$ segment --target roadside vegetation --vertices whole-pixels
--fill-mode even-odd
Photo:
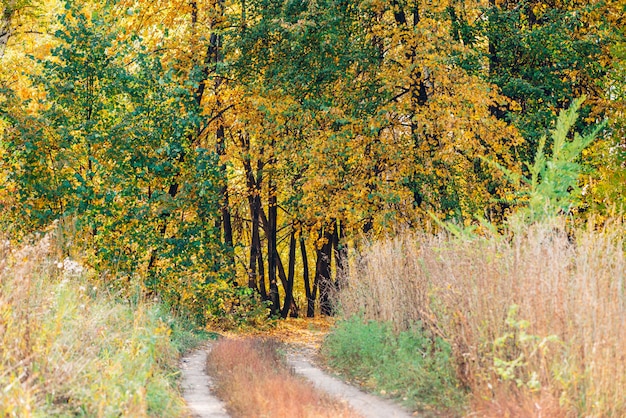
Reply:
[[[622,221],[613,219],[576,226],[565,214],[577,209],[580,196],[577,181],[581,166],[575,161],[593,136],[566,138],[576,119],[576,105],[561,114],[552,135],[554,147],[549,157],[543,154],[543,145],[529,170],[533,178],[518,180],[525,185],[518,195],[526,201],[500,230],[484,221],[482,231],[450,224],[441,224],[447,230],[437,235],[407,231],[390,239],[371,242],[364,246],[347,271],[344,289],[335,296],[345,319],[327,340],[325,349],[331,365],[350,375],[356,369],[360,377],[380,390],[389,387],[384,377],[393,370],[407,370],[418,360],[436,373],[433,388],[438,394],[423,393],[418,396],[427,404],[440,408],[448,408],[449,389],[468,394],[469,408],[476,414],[490,416],[626,416],[626,356],[626,329],[624,325],[626,310],[624,235],[626,231]],[[423,342],[408,355],[404,355],[400,344],[408,333]],[[407,381],[403,391],[420,391],[423,373],[415,373]],[[445,386],[440,384],[448,369],[431,367],[442,364],[454,368],[457,381]],[[378,370],[375,362],[358,362],[371,356],[379,356],[384,371]],[[403,363],[388,362],[388,352]],[[450,363],[441,362],[449,351]]]
[[[314,388],[311,383],[300,377],[295,376],[294,372],[284,363],[279,343],[268,339],[249,338],[247,339],[225,339],[216,343],[210,352],[207,364],[208,371],[217,379],[217,393],[226,402],[228,411],[235,417],[265,417],[288,418],[292,417],[313,418],[336,417],[355,418],[359,416],[346,405]]]
[[[356,314],[343,321],[339,322],[334,330],[326,339],[321,356],[331,368],[339,372],[349,380],[382,396],[396,398],[409,408],[426,412],[436,408],[436,412],[451,415],[461,414],[465,401],[465,392],[456,376],[450,344],[440,337],[436,336],[416,322],[410,327],[398,333],[394,332],[393,323],[389,321],[364,320],[362,316]]]
[[[416,361],[435,373],[432,389],[441,391],[436,397],[418,392],[426,375],[419,373],[409,374],[397,396],[406,398],[406,392],[413,391],[432,406],[447,407],[449,389],[469,393],[472,409],[490,416],[625,416],[626,402],[623,395],[626,385],[626,338],[624,324],[626,316],[626,295],[624,289],[625,260],[623,250],[624,226],[617,221],[597,229],[580,230],[570,239],[559,226],[537,225],[522,233],[460,240],[447,234],[435,236],[409,234],[369,245],[361,255],[361,261],[347,279],[350,292],[342,292],[339,297],[343,314],[348,318],[328,338],[325,349],[331,365],[393,394],[385,377],[395,370],[410,370]],[[399,344],[417,323],[422,325],[430,339],[405,355]],[[450,366],[456,371],[457,384],[441,387],[442,378],[450,373],[445,366],[437,369],[427,365],[440,365],[446,351],[439,347],[450,347]],[[397,352],[398,364],[384,354]],[[390,336],[391,326],[398,332],[395,338]]]
[[[95,285],[90,272],[68,257],[61,257],[54,239],[48,235],[30,245],[15,248],[5,241],[0,251],[0,417],[50,416],[135,417],[158,416],[185,416],[185,407],[176,384],[178,352],[195,344],[199,338],[187,330],[182,321],[172,319],[167,310],[155,303],[147,301],[138,294],[134,300],[122,300]]]

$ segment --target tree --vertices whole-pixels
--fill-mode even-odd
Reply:
[[[115,271],[116,281],[110,284],[125,289],[124,279],[143,272],[145,290],[161,297],[170,304],[203,322],[211,283],[229,278],[229,269],[220,256],[223,250],[214,226],[219,214],[217,155],[197,142],[201,124],[200,108],[194,89],[196,73],[186,75],[149,54],[138,38],[119,36],[122,27],[115,18],[107,19],[109,5],[87,11],[80,5],[67,3],[56,36],[58,43],[48,58],[35,62],[41,66],[41,73],[32,75],[33,83],[44,92],[37,115],[13,114],[5,152],[7,161],[12,168],[9,180],[19,199],[12,221],[22,223],[24,231],[40,229],[54,220],[75,219],[78,228],[93,245],[92,263],[101,271]],[[187,85],[180,83],[184,76],[189,77]],[[177,193],[171,193],[172,184],[177,184]]]
[[[403,223],[414,224],[429,211],[462,220],[495,206],[489,199],[502,196],[509,188],[490,168],[482,165],[479,158],[483,154],[495,155],[507,166],[514,165],[509,149],[521,140],[514,129],[490,115],[490,107],[504,100],[494,88],[452,61],[443,59],[434,51],[446,51],[451,55],[469,50],[455,44],[443,9],[435,7],[418,10],[419,5],[330,2],[286,3],[246,1],[241,14],[234,19],[227,43],[227,68],[232,69],[231,79],[241,83],[240,94],[247,98],[237,104],[231,129],[236,140],[229,149],[235,172],[244,172],[250,219],[250,255],[246,264],[250,286],[271,297],[276,310],[275,287],[268,292],[256,280],[264,275],[258,227],[263,227],[268,245],[267,253],[269,280],[272,287],[282,263],[276,249],[277,230],[293,228],[317,254],[312,284],[303,278],[309,315],[313,314],[318,292],[325,314],[333,310],[328,304],[329,295],[341,282],[339,275],[349,241],[361,232],[381,233]],[[288,275],[278,274],[285,289],[290,288]],[[263,221],[265,211],[260,197],[267,196],[267,225]],[[289,238],[288,255],[295,258]]]
[[[5,50],[10,37],[11,37],[19,23],[20,18],[24,15],[29,14],[28,9],[34,7],[34,1],[30,0],[2,0],[0,3],[0,8],[1,12],[0,17],[0,60],[4,56]]]
[[[348,250],[364,235],[375,237],[405,228],[431,228],[432,215],[465,226],[482,217],[498,223],[510,213],[510,200],[519,191],[485,160],[493,161],[515,175],[528,175],[544,132],[559,112],[583,91],[590,97],[575,130],[580,133],[606,112],[616,115],[613,132],[620,131],[621,54],[620,1],[595,2],[587,7],[571,0],[555,2],[482,0],[433,2],[396,0],[390,2],[326,0],[311,2],[264,0],[202,2],[182,0],[155,2],[115,0],[104,2],[68,2],[53,39],[39,36],[28,78],[16,75],[15,68],[22,66],[16,46],[27,34],[15,32],[4,59],[2,73],[14,92],[3,96],[0,125],[7,178],[3,201],[14,210],[4,215],[21,223],[24,231],[44,228],[55,219],[74,219],[94,249],[93,262],[102,271],[114,269],[128,276],[143,274],[145,291],[160,296],[173,305],[188,306],[201,319],[207,312],[235,312],[244,298],[266,300],[275,316],[298,312],[296,292],[304,291],[308,315],[333,312],[332,293],[341,286]],[[589,188],[594,196],[620,178],[617,161]],[[613,162],[609,141],[599,141],[583,158]]]
[[[541,137],[546,135],[560,110],[566,109],[575,98],[584,94],[590,98],[589,105],[582,113],[589,114],[602,95],[597,82],[606,71],[603,48],[607,40],[602,31],[597,26],[594,15],[601,6],[600,2],[582,3],[574,1],[549,2],[538,0],[511,2],[491,1],[486,11],[486,23],[478,23],[475,32],[477,36],[486,35],[489,41],[488,59],[489,65],[488,80],[498,86],[504,95],[512,99],[511,105],[494,107],[494,114],[512,123],[519,128],[527,143],[520,156],[522,160],[531,160],[534,155]]]

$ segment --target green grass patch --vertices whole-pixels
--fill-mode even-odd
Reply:
[[[327,337],[322,348],[322,353],[327,364],[332,368],[349,379],[357,382],[368,389],[403,401],[408,407],[423,411],[435,411],[444,412],[449,415],[460,415],[465,403],[465,394],[455,376],[450,345],[440,338],[431,335],[417,323],[408,331],[394,333],[390,324],[372,321],[364,321],[360,316],[355,316],[339,322]]]

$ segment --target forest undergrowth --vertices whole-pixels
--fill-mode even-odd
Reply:
[[[56,416],[129,417],[158,416],[186,416],[186,408],[177,388],[177,363],[179,352],[195,344],[199,338],[186,329],[181,320],[172,318],[162,306],[138,296],[135,300],[122,300],[95,285],[88,270],[69,257],[62,257],[54,237],[48,235],[30,244],[15,248],[6,240],[0,249],[0,389],[0,417]]]

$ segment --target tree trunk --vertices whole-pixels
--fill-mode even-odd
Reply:
[[[346,279],[348,274],[348,262],[347,258],[348,254],[348,248],[343,239],[343,231],[340,223],[335,221],[335,227],[333,235],[333,244],[335,260],[336,280],[335,279],[336,290],[340,291],[345,288]]]
[[[306,249],[306,245],[304,237],[300,236],[300,249],[303,267],[303,279],[305,291],[307,302],[307,317],[311,318],[314,317],[315,311],[315,300],[316,296],[312,292],[310,281],[308,259]]]
[[[320,265],[319,267],[320,260],[320,256],[321,248],[316,248],[316,261],[315,270],[312,289],[311,293],[311,297],[308,299],[307,314],[308,317],[314,317],[315,313],[315,305],[317,297],[319,285],[319,273]],[[318,238],[318,242],[322,239],[323,235],[323,227],[319,232]]]
[[[334,286],[331,277],[331,269],[332,235],[326,226],[323,233],[324,243],[317,252],[316,272],[314,282],[314,289],[319,286],[320,300],[320,313],[323,315],[333,315],[333,310],[331,298]]]
[[[259,208],[261,203],[259,195],[255,195],[249,198],[250,212],[251,212],[252,222],[251,229],[252,227],[249,267],[249,287],[258,290],[257,283],[257,263],[261,256],[261,246],[259,226]]]
[[[233,239],[232,234],[232,224],[230,211],[226,164],[221,162],[219,167],[220,177],[222,184],[220,189],[221,201],[220,216],[218,220],[224,243],[230,255],[230,265],[234,264],[234,260],[232,257]],[[215,73],[219,64],[223,59],[221,52],[222,36],[216,33],[211,33],[208,51],[208,56],[215,69]],[[216,133],[216,152],[220,159],[222,161],[226,151],[225,140],[225,129],[222,116],[218,117],[218,127]],[[221,106],[221,101],[219,98],[219,89],[223,81],[222,77],[216,76],[214,87],[216,98],[216,106],[219,110]],[[199,89],[204,89],[204,80],[199,84]],[[221,2],[217,5],[221,8]]]
[[[257,265],[258,255],[260,252],[260,242],[258,222],[258,215],[253,197],[252,202],[249,202],[251,218],[252,217],[250,250],[248,268],[248,287],[258,291],[258,282]]]
[[[265,284],[259,288],[258,278],[262,276],[262,252],[260,236],[260,220],[261,202],[260,195],[262,176],[262,162],[258,162],[257,172],[256,177],[253,171],[250,156],[250,144],[248,135],[242,132],[240,135],[242,149],[246,151],[243,163],[246,179],[247,195],[251,220],[251,236],[250,251],[248,267],[248,286],[253,289],[258,290],[263,298],[267,299]]]
[[[222,235],[227,251],[231,254],[229,261],[231,265],[235,263],[232,257],[233,241],[231,216],[230,214],[229,195],[227,179],[226,163],[221,163],[219,168],[222,184],[220,190],[221,200],[220,219]],[[220,123],[216,133],[217,142],[216,147],[217,153],[221,161],[225,153],[225,142],[224,126]]]
[[[270,289],[271,313],[274,315],[280,312],[280,305],[277,281],[277,251],[276,247],[277,241],[277,192],[275,183],[272,172],[270,172],[268,182],[268,223],[266,232],[268,248],[268,276]],[[269,166],[273,166],[274,159],[273,155]],[[274,144],[272,142],[272,149]]]
[[[270,300],[267,292],[267,287],[266,283],[264,263],[263,254],[261,250],[261,244],[259,239],[258,246],[257,263],[259,279],[259,289],[262,299],[265,301]]]
[[[282,286],[285,287],[287,282],[287,280],[283,264],[281,259],[277,251],[275,251],[274,256],[277,268],[278,276],[281,281]],[[260,210],[261,222],[266,235],[268,235],[268,224],[269,226],[268,220],[262,207],[260,206]]]
[[[285,288],[285,295],[283,307],[281,313],[281,318],[286,318],[294,303],[293,295],[293,291],[295,268],[296,246],[296,230],[295,226],[292,226],[292,230],[290,236],[289,253],[288,264],[287,285]]]

